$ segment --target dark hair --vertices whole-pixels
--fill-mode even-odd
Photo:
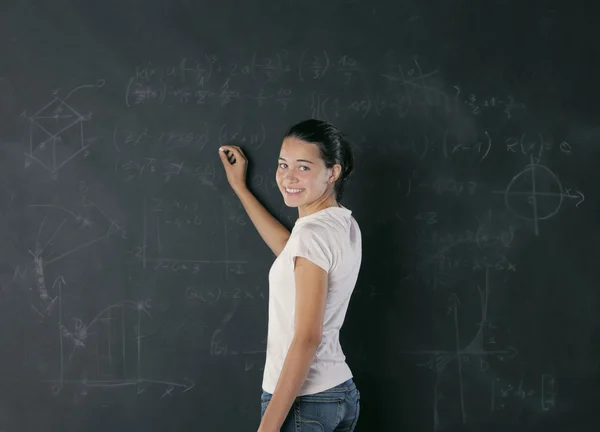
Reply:
[[[284,139],[290,137],[303,141],[317,145],[321,156],[327,168],[331,168],[336,164],[341,164],[341,173],[335,184],[334,188],[337,201],[342,200],[345,182],[353,171],[354,167],[354,161],[351,146],[344,133],[330,123],[324,121],[313,119],[308,119],[296,124],[290,128],[284,136]]]

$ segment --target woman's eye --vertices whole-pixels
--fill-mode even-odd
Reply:
[[[285,168],[285,164],[283,163],[279,163],[279,167],[281,168]]]
[[[303,169],[308,170],[310,169],[306,166],[301,166],[300,168]]]

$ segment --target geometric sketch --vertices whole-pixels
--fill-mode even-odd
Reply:
[[[583,193],[577,189],[573,194],[570,189],[564,190],[560,180],[548,167],[534,162],[531,154],[531,163],[523,170],[513,177],[504,191],[492,191],[498,193],[504,194],[506,207],[516,216],[523,219],[533,221],[536,236],[539,235],[539,221],[551,218],[559,212],[565,198],[577,199],[577,208],[585,199]]]
[[[32,305],[33,309],[42,317],[49,313],[58,297],[51,297],[51,294],[55,294],[55,286],[49,294],[45,279],[45,270],[49,265],[54,263],[91,246],[119,232],[124,237],[125,231],[116,221],[112,219],[102,210],[92,202],[88,201],[81,205],[86,209],[86,216],[59,205],[55,202],[51,204],[33,204],[28,207],[49,209],[51,211],[45,213],[38,229],[34,247],[29,252],[33,259],[33,273],[36,280],[35,284],[42,304],[40,309]],[[51,231],[47,233],[45,231],[49,226]]]
[[[88,148],[84,134],[83,122],[91,119],[91,113],[83,115],[65,101],[74,93],[81,89],[90,87],[99,88],[105,84],[104,80],[100,80],[94,85],[85,85],[75,88],[63,99],[57,96],[55,91],[53,100],[52,100],[29,118],[29,150],[26,154],[25,167],[29,166],[32,160],[47,169],[55,179],[59,169],[82,152],[86,152]]]
[[[82,395],[87,394],[87,388],[113,388],[131,386],[137,386],[137,395],[143,393],[147,385],[158,385],[166,387],[160,399],[166,396],[171,396],[175,388],[181,388],[184,393],[194,387],[195,383],[187,379],[181,383],[162,380],[145,378],[143,374],[142,349],[143,332],[142,327],[144,314],[151,318],[151,300],[139,301],[123,301],[110,305],[101,311],[87,324],[78,319],[65,320],[63,309],[63,296],[66,284],[63,277],[59,276],[55,282],[58,287],[58,311],[59,373],[58,379],[44,380],[44,382],[53,384],[51,393],[58,395],[66,384],[78,386]],[[104,370],[101,377],[91,380],[88,375],[99,372],[88,364],[94,361],[98,364],[102,363]],[[101,360],[98,352],[85,353],[90,346],[98,347],[101,342],[106,351]],[[125,378],[107,379],[106,375],[119,375]],[[128,361],[127,357],[131,355],[133,345],[134,359]],[[134,332],[134,337],[128,337],[132,325]],[[83,357],[83,364],[76,362],[78,356]],[[115,333],[120,333],[120,338],[113,340]],[[128,370],[129,365],[133,365],[133,371]]]
[[[224,208],[222,216],[214,212],[208,216],[209,223],[201,222],[208,209],[196,208],[196,205],[189,205],[178,199],[175,207],[171,205],[169,209],[176,212],[172,219],[164,215],[168,209],[163,207],[163,199],[153,197],[150,206],[145,196],[143,202],[142,231],[142,245],[135,248],[135,257],[140,259],[145,270],[150,262],[154,265],[154,269],[191,270],[194,274],[199,272],[201,265],[224,264],[224,275],[227,280],[230,272],[243,274],[242,265],[247,264],[247,260],[235,260],[229,258],[227,213]],[[198,258],[187,256],[175,256],[181,254],[174,251],[178,245],[184,244],[194,230],[210,236],[209,241],[222,243],[224,247],[224,256],[207,256],[203,258]],[[221,236],[219,230],[215,229],[220,223],[223,227]],[[185,216],[187,211],[192,212],[190,216]],[[170,239],[165,246],[164,238]],[[164,250],[168,244],[170,251]],[[195,217],[195,211],[201,212]],[[164,229],[169,229],[165,235]],[[210,220],[211,215],[214,219]]]
[[[180,388],[187,392],[195,384],[187,379],[180,383],[144,377],[143,342],[146,336],[143,329],[148,317],[152,319],[150,299],[140,301],[130,300],[119,301],[106,307],[88,322],[74,316],[66,316],[64,309],[70,298],[65,292],[68,286],[62,274],[55,278],[52,284],[47,283],[49,266],[90,247],[119,233],[124,237],[125,230],[94,203],[82,197],[81,211],[62,206],[56,201],[50,204],[34,204],[29,207],[44,209],[44,215],[36,234],[35,245],[29,252],[33,257],[32,274],[39,299],[31,308],[43,318],[57,317],[56,329],[58,333],[57,345],[50,343],[57,348],[58,378],[43,381],[52,384],[52,392],[57,396],[66,384],[72,384],[81,389],[82,394],[87,394],[87,388],[137,386],[140,395],[148,385],[158,385],[166,387],[163,397],[172,395],[173,389]]]
[[[428,356],[429,360],[425,363],[418,364],[435,372],[436,378],[434,389],[433,414],[433,431],[439,431],[441,427],[439,405],[441,400],[439,387],[444,374],[455,372],[459,390],[457,399],[460,403],[460,413],[462,424],[467,424],[467,409],[464,392],[464,369],[468,366],[483,371],[488,369],[489,364],[484,358],[494,357],[501,361],[511,360],[518,355],[518,351],[513,347],[490,349],[484,348],[484,329],[492,327],[487,318],[490,294],[489,281],[489,266],[485,272],[485,285],[483,290],[477,286],[479,292],[481,309],[481,320],[478,324],[478,330],[472,339],[465,347],[461,347],[458,316],[460,301],[456,293],[450,296],[446,315],[450,315],[453,323],[455,338],[455,349],[441,350],[437,349],[431,350],[403,351],[404,354],[421,355]],[[451,369],[449,366],[456,361],[456,369]]]

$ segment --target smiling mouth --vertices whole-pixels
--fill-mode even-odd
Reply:
[[[286,193],[286,194],[291,195],[297,195],[301,193],[304,189],[303,189],[286,188],[284,189]]]

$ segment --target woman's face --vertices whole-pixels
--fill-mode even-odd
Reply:
[[[287,207],[304,207],[325,202],[331,198],[335,179],[339,176],[339,165],[327,169],[321,157],[317,145],[305,142],[289,136],[282,142],[276,175],[276,180]]]

